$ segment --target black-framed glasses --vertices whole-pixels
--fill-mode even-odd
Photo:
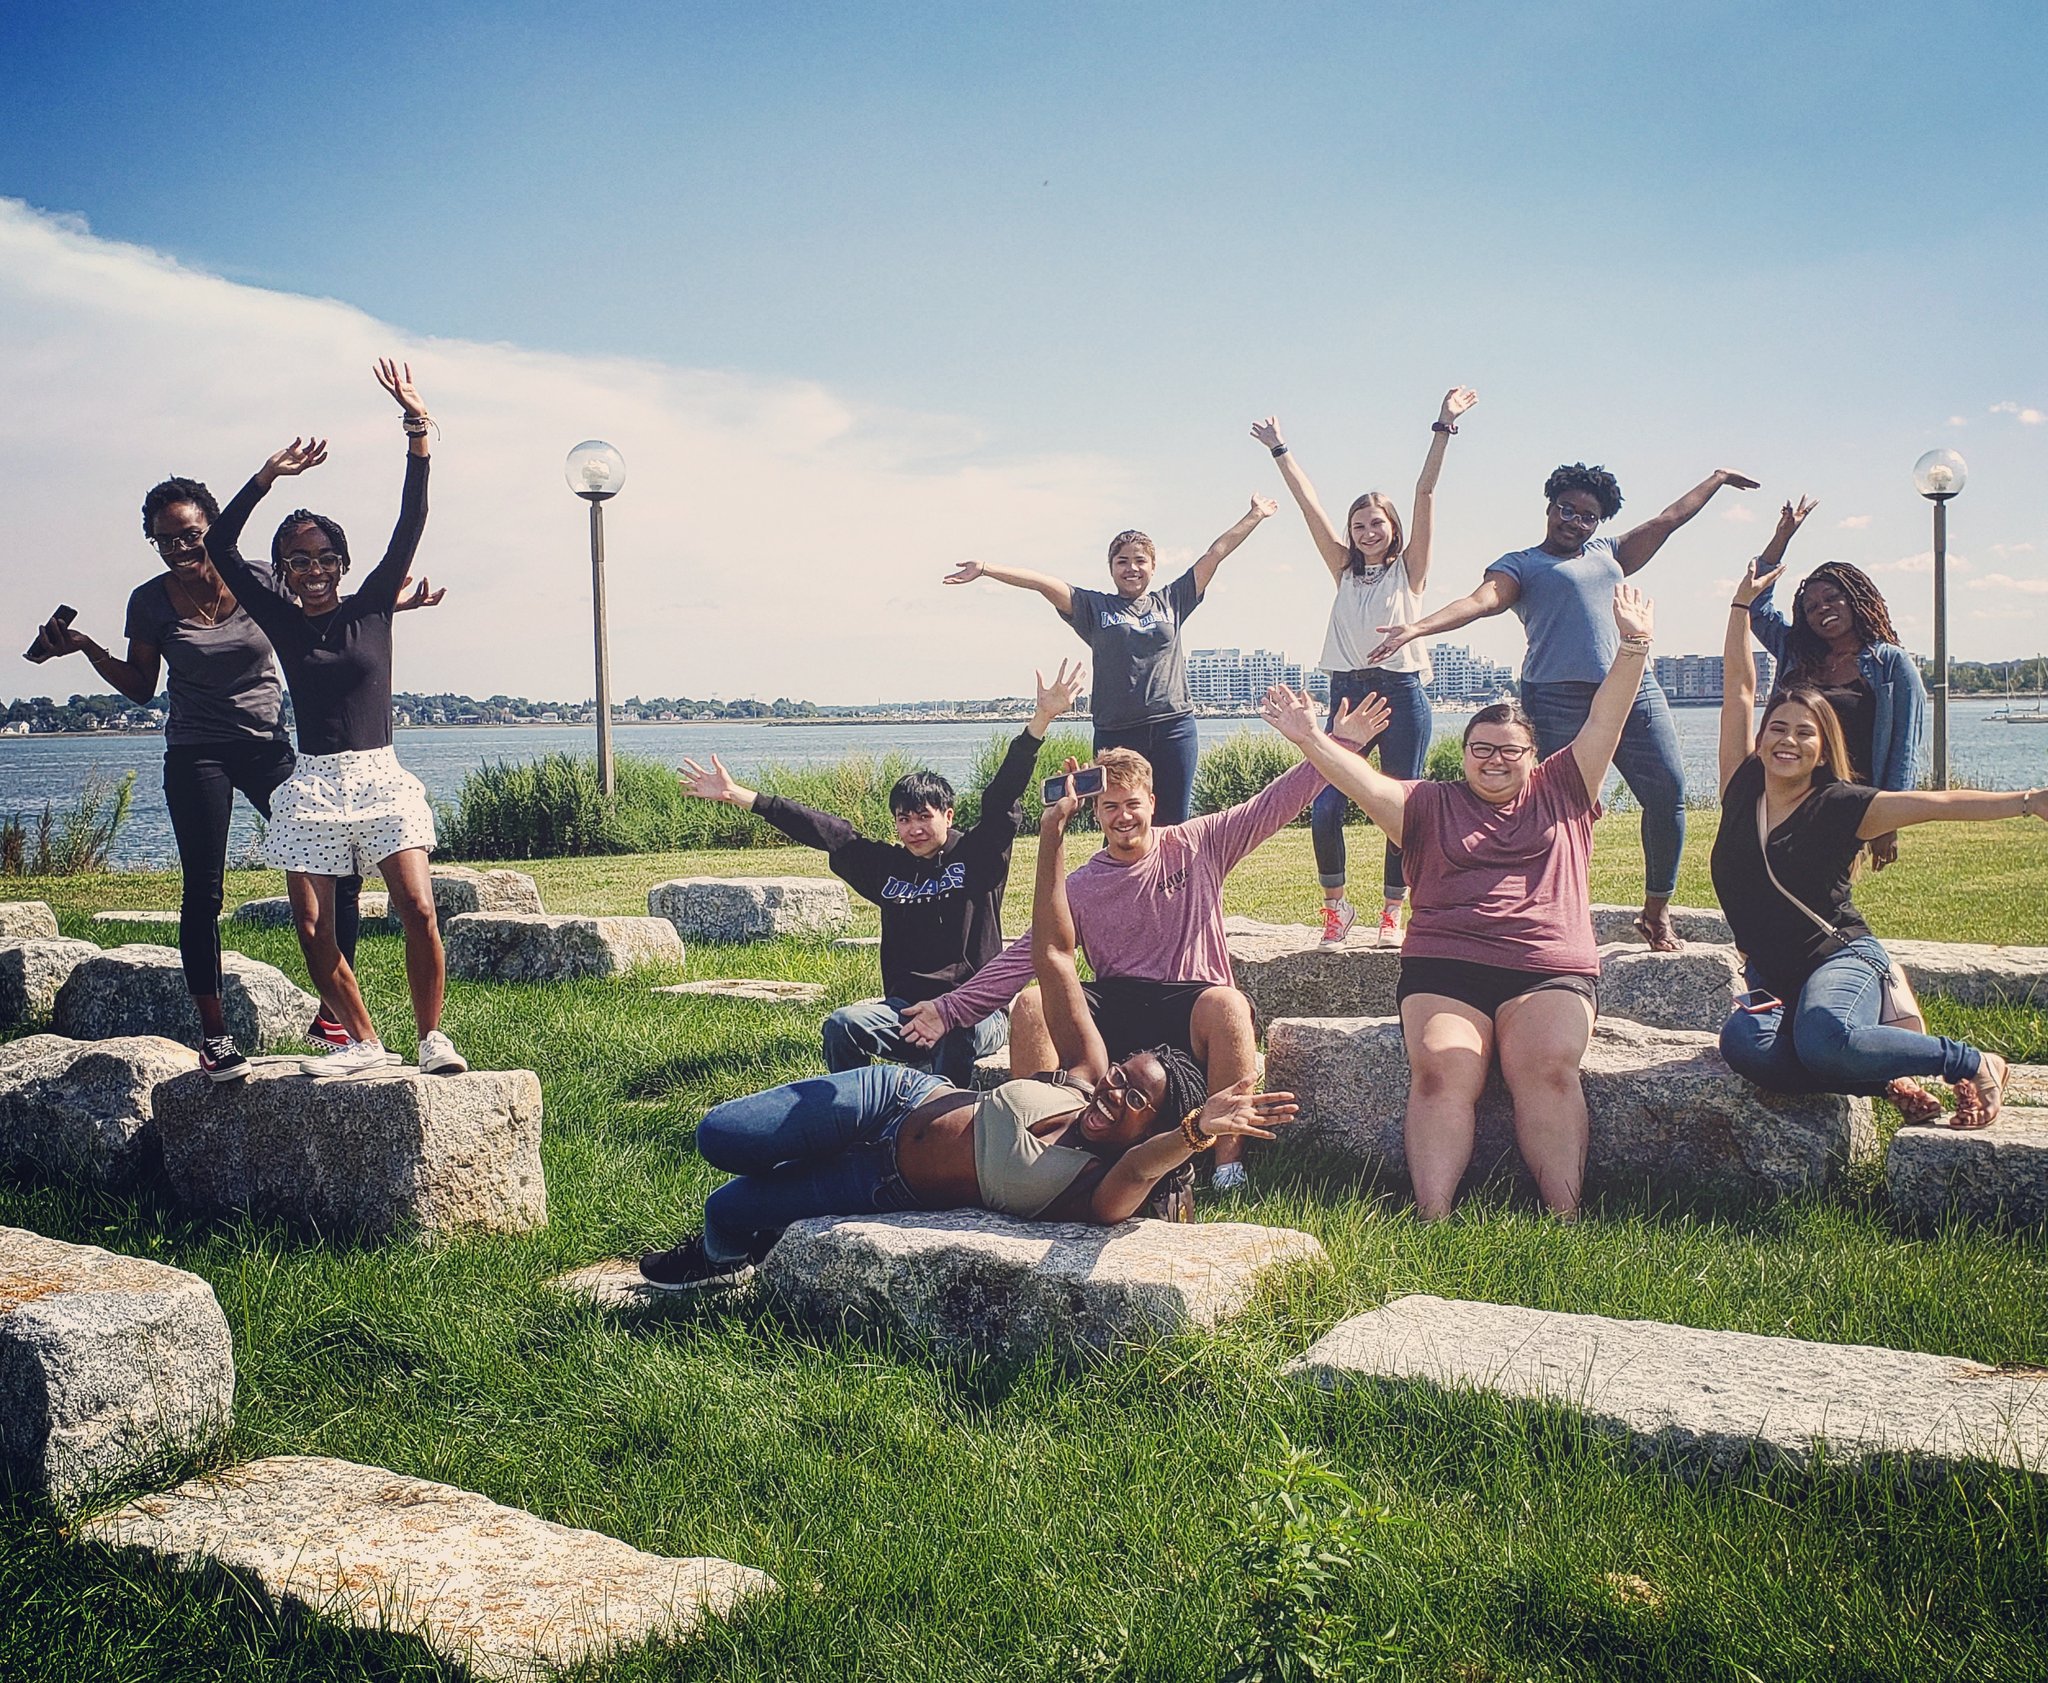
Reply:
[[[1573,509],[1559,503],[1552,503],[1553,509],[1561,524],[1594,528],[1600,523],[1601,517],[1598,511],[1587,512]]]
[[[165,536],[152,536],[148,541],[160,554],[179,553],[203,548],[205,532],[198,529],[189,529],[182,533]]]
[[[339,553],[330,550],[311,555],[289,555],[284,558],[287,572],[299,573],[320,570],[339,572],[344,560]]]
[[[1483,763],[1498,759],[1509,765],[1516,764],[1535,751],[1533,746],[1526,744],[1499,744],[1487,742],[1471,742],[1466,745],[1468,751],[1476,761]]]

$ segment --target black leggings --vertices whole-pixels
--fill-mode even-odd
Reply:
[[[224,905],[224,877],[234,794],[237,790],[268,820],[271,794],[291,775],[296,760],[290,744],[282,739],[250,738],[245,741],[168,746],[164,764],[164,792],[184,876],[178,946],[189,993],[218,996],[222,988],[218,920]],[[335,896],[336,935],[342,954],[353,965],[358,936],[360,876],[338,879]]]

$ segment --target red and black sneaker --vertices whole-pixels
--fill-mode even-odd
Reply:
[[[306,1042],[313,1051],[324,1053],[348,1046],[351,1038],[347,1030],[327,1014],[323,1006],[306,1030]]]
[[[250,1065],[231,1036],[221,1035],[203,1040],[199,1050],[199,1066],[215,1084],[224,1084],[245,1079],[250,1071]]]

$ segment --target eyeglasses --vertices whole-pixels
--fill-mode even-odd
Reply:
[[[158,552],[165,555],[203,548],[205,533],[195,529],[171,536],[153,536],[148,540]]]
[[[1128,1112],[1141,1113],[1151,1107],[1151,1101],[1137,1089],[1121,1065],[1112,1065],[1098,1084],[1098,1091],[1116,1100],[1120,1107]]]
[[[1485,742],[1471,742],[1466,745],[1467,752],[1477,761],[1483,763],[1498,759],[1509,765],[1516,764],[1535,751],[1533,746],[1526,744],[1500,744]]]
[[[1574,526],[1597,527],[1602,517],[1597,511],[1589,512],[1575,510],[1558,503],[1553,503],[1552,508],[1560,523]]]
[[[344,559],[336,552],[330,550],[309,556],[295,554],[286,556],[284,562],[287,572],[298,573],[319,570],[339,572]]]

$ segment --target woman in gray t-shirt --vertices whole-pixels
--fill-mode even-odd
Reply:
[[[1091,649],[1094,671],[1091,701],[1095,753],[1118,746],[1143,754],[1153,771],[1156,824],[1179,824],[1189,817],[1199,748],[1182,635],[1183,622],[1197,608],[1222,561],[1278,506],[1272,499],[1255,495],[1245,516],[1218,537],[1187,571],[1156,591],[1157,551],[1152,539],[1136,529],[1119,533],[1108,546],[1112,593],[1072,586],[1047,574],[972,560],[961,563],[943,582],[957,586],[983,577],[1039,592]]]
[[[142,505],[143,530],[165,569],[133,590],[127,606],[125,659],[69,625],[45,624],[41,640],[55,654],[82,652],[103,679],[136,706],[149,706],[167,669],[164,789],[183,874],[179,941],[183,971],[200,1020],[202,1065],[217,1082],[241,1079],[249,1067],[224,1023],[218,927],[234,796],[238,790],[267,820],[272,793],[290,776],[296,760],[282,721],[282,692],[269,642],[215,570],[202,545],[219,506],[204,482],[172,477],[151,488]],[[337,890],[339,937],[352,955],[357,941],[359,878],[349,878]],[[321,1010],[307,1031],[322,1050],[346,1036]],[[399,606],[429,606],[441,600],[423,581]]]

